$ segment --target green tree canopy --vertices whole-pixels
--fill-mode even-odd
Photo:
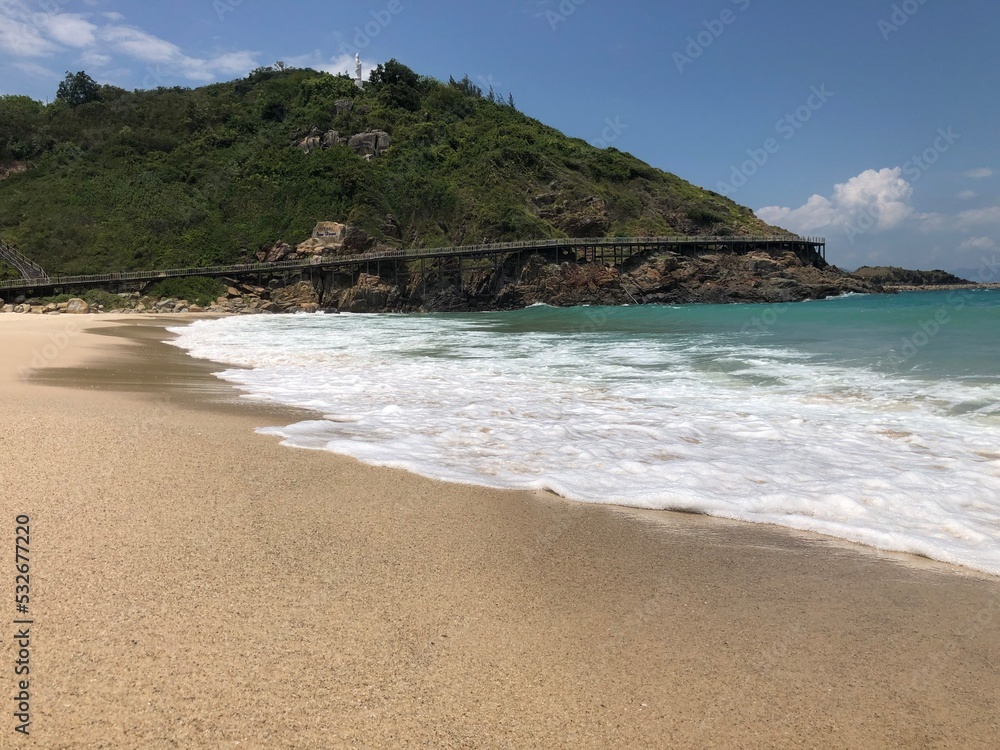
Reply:
[[[67,71],[65,79],[59,85],[56,96],[57,101],[62,101],[73,107],[94,101],[98,101],[101,97],[99,84],[82,70],[74,74]]]

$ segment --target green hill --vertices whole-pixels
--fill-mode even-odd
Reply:
[[[242,262],[280,241],[302,243],[319,220],[337,221],[360,229],[355,241],[365,245],[430,246],[566,236],[784,233],[759,221],[748,209],[614,149],[598,149],[544,125],[465,80],[445,83],[419,76],[393,60],[373,72],[372,82],[361,92],[350,79],[306,69],[259,69],[245,79],[193,89],[171,88],[132,92],[95,84],[83,73],[67,77],[56,101],[48,106],[21,96],[0,96],[0,235],[51,272],[74,273]],[[369,159],[337,138],[384,130],[391,144]]]

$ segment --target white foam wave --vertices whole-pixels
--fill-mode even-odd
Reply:
[[[179,330],[178,344],[196,356],[249,368],[226,370],[219,375],[253,396],[313,409],[324,418],[263,430],[290,445],[347,454],[372,464],[398,467],[438,479],[500,487],[547,489],[577,500],[692,511],[825,533],[883,549],[910,552],[1000,575],[1000,387],[990,383],[914,381],[859,368],[817,363],[804,353],[706,333],[628,340],[600,334],[508,333],[474,317],[344,315],[321,318],[261,317],[203,321]]]

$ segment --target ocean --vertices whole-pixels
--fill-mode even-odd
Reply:
[[[349,455],[374,465],[398,467],[436,479],[505,488],[547,489],[576,501],[687,511],[813,531],[886,550],[908,552],[1000,576],[1000,289],[854,296],[785,305],[709,305],[557,308],[538,306],[512,312],[468,314],[251,316],[199,321],[175,331],[177,344],[196,357],[220,362],[218,375],[253,399],[312,409],[315,419],[260,429],[291,446]]]

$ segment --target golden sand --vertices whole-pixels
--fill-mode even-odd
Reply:
[[[683,514],[640,512],[567,502],[549,495],[446,484],[324,453],[285,448],[253,428],[296,421],[300,415],[248,406],[208,373],[213,368],[159,342],[182,318],[42,317],[0,315],[0,528],[6,536],[0,619],[13,623],[15,516],[27,513],[31,524],[31,736],[16,735],[10,699],[0,721],[0,746],[52,748],[990,748],[1000,747],[1000,580],[900,555],[889,556],[813,535]],[[0,695],[14,697],[16,643],[8,636],[0,653]]]

